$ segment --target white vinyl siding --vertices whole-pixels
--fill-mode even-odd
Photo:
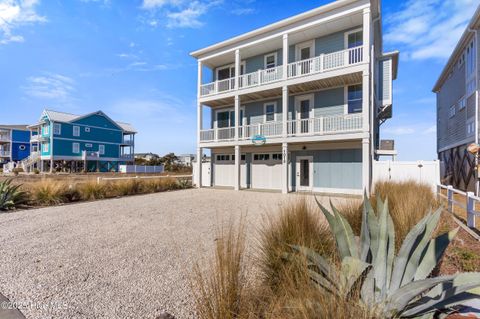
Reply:
[[[72,143],[72,151],[75,155],[76,154],[80,153],[80,147],[79,143]]]
[[[73,136],[75,137],[79,137],[80,135],[80,127],[78,126],[73,126]]]

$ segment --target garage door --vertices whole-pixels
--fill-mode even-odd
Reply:
[[[213,177],[214,186],[224,186],[233,187],[235,182],[235,168],[234,163],[235,159],[233,154],[216,154],[215,159]],[[247,171],[245,163],[245,156],[246,155],[242,154],[240,172],[241,176],[240,177],[241,188],[247,188],[247,182],[246,173]]]
[[[281,153],[265,153],[263,154],[253,154],[252,167],[251,172],[251,176],[252,188],[257,189],[281,189],[282,185],[282,164]]]

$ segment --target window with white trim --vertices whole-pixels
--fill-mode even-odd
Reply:
[[[46,153],[49,152],[49,143],[46,143],[42,144],[42,151]]]
[[[464,97],[460,99],[458,103],[459,107],[459,110],[461,110],[465,108],[466,106],[466,98]]]
[[[276,113],[276,103],[274,102],[269,102],[271,103],[266,103],[264,104],[265,122],[275,121]]]
[[[85,146],[87,148],[91,148],[93,145],[90,143],[86,143]]]
[[[99,153],[100,155],[104,155],[105,153],[105,145],[99,145]]]
[[[277,54],[275,53],[270,53],[272,54],[265,55],[264,60],[265,65],[265,69],[275,68],[277,64]]]
[[[282,161],[282,154],[280,153],[275,153],[273,154],[272,155],[272,160],[277,161]]]
[[[49,125],[45,125],[44,127],[43,125],[43,133],[44,135],[48,135],[49,133]]]
[[[450,107],[449,112],[449,116],[450,118],[454,117],[456,113],[455,104],[451,106]]]
[[[467,121],[466,131],[467,129],[467,136],[469,136],[474,135],[475,127],[474,119]]]
[[[75,137],[79,137],[80,135],[80,127],[78,126],[73,126],[73,136]]]
[[[216,162],[227,162],[231,161],[231,157],[233,161],[234,159],[234,155],[226,154],[217,154],[216,157]]]
[[[476,68],[475,63],[476,49],[474,44],[474,40],[473,39],[467,47],[466,52],[466,82],[467,96],[468,96],[474,92],[476,88],[475,77],[475,70]]]
[[[348,102],[347,100],[348,106],[348,113],[357,113],[362,112],[363,105],[363,101],[362,96],[363,95],[362,84],[358,84],[356,85],[348,86],[348,97],[347,95]]]
[[[59,123],[54,123],[53,128],[53,134],[56,135],[60,135],[61,133],[61,124]]]
[[[72,143],[72,153],[76,154],[80,153],[80,147],[79,143]]]

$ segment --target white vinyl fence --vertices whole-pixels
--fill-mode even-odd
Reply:
[[[120,165],[118,170],[122,173],[163,173],[164,171],[164,166],[162,165],[157,166],[137,165]]]
[[[480,203],[480,198],[476,196],[475,197],[473,192],[465,192],[455,189],[451,185],[447,186],[446,185],[438,184],[437,187],[437,196],[440,198],[446,199],[447,203],[447,209],[450,213],[454,213],[454,206],[458,207],[466,212],[467,220],[467,226],[471,228],[476,228],[476,217],[480,217],[480,211],[477,211],[475,206]],[[454,194],[461,195],[455,198]],[[459,198],[462,199],[464,200],[459,200]]]
[[[440,161],[418,161],[414,162],[398,161],[374,161],[373,164],[373,177],[372,175],[373,185],[380,181],[393,181],[398,182],[411,180],[431,185],[432,191],[436,192],[436,187],[440,182]]]

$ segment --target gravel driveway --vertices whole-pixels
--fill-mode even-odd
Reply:
[[[188,277],[193,262],[210,254],[213,246],[217,222],[246,212],[249,232],[260,225],[267,211],[272,212],[283,202],[294,199],[297,195],[245,191],[237,192],[229,190],[194,189],[188,190],[130,197],[23,211],[0,215],[0,292],[14,302],[26,303],[26,307],[22,309],[27,318],[155,318],[163,309],[181,318],[191,318],[193,309],[188,286]]]

